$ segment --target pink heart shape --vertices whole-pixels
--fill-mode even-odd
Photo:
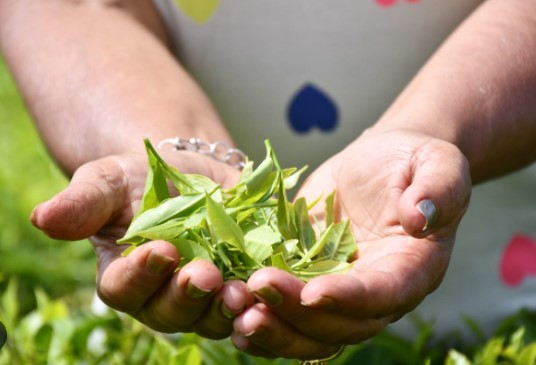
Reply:
[[[376,0],[376,1],[380,6],[389,7],[395,5],[395,2],[396,4],[397,0]],[[420,1],[421,0],[405,0],[406,2],[411,3],[416,3]]]
[[[397,0],[376,0],[377,3],[382,6],[387,6],[385,7],[391,6],[395,4]]]
[[[500,263],[500,272],[503,283],[511,287],[516,287],[520,285],[527,276],[536,276],[536,240],[531,237],[524,235],[518,234],[513,236],[503,252]]]

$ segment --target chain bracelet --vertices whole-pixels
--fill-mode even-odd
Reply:
[[[239,149],[230,146],[224,142],[219,141],[212,143],[205,142],[198,138],[183,139],[178,137],[163,140],[158,144],[158,148],[160,148],[167,144],[172,145],[175,150],[180,150],[191,151],[206,155],[218,161],[223,162],[231,166],[240,170],[244,167],[247,159],[246,155]]]

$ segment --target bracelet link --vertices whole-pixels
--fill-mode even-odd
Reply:
[[[171,144],[175,150],[182,150],[194,152],[209,156],[216,160],[227,164],[240,170],[244,168],[247,158],[247,156],[240,149],[229,146],[227,143],[220,141],[215,142],[211,144],[200,139],[193,137],[189,139],[182,139],[178,137],[163,140],[158,145],[159,149],[167,144]]]

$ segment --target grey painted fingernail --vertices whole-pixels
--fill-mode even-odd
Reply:
[[[239,313],[233,311],[226,306],[224,302],[221,302],[220,307],[220,311],[222,315],[228,319],[233,319],[237,317]]]
[[[422,230],[423,232],[429,229],[435,222],[437,218],[437,210],[434,204],[431,200],[426,199],[419,202],[416,207],[419,211],[425,218],[426,222]]]
[[[323,296],[321,296],[307,302],[302,301],[301,304],[307,307],[317,308],[320,309],[330,311],[334,309],[335,309],[335,301],[331,298]]]
[[[262,301],[269,305],[270,306],[276,306],[281,303],[282,299],[282,295],[274,288],[269,286],[267,286],[254,291],[253,290],[253,294]]]
[[[202,289],[190,282],[189,281],[186,287],[186,292],[190,298],[197,299],[202,299],[208,296],[213,292],[209,290]]]
[[[242,335],[248,339],[256,341],[260,341],[265,339],[267,335],[268,331],[263,327],[258,327],[258,328],[251,332]]]
[[[175,260],[170,257],[162,255],[156,250],[152,250],[149,254],[146,260],[146,269],[153,274],[158,275],[162,274],[170,269]]]

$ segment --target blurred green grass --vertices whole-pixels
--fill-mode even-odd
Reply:
[[[4,290],[7,281],[12,278],[19,279],[23,308],[29,310],[33,305],[33,288],[42,287],[51,297],[58,297],[82,288],[90,288],[94,285],[95,257],[88,241],[68,242],[50,239],[31,225],[29,217],[34,206],[48,199],[65,187],[68,181],[51,159],[41,141],[2,57],[0,54],[0,226],[0,293]]]

